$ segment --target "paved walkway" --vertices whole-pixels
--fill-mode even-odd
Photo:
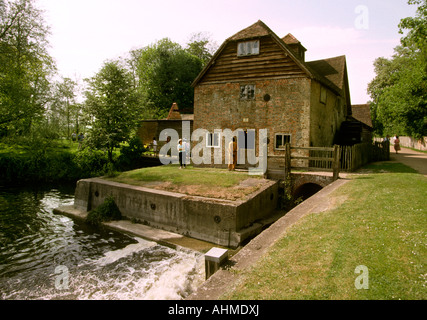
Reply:
[[[396,154],[392,146],[391,148],[390,155],[391,161],[396,161],[404,164],[411,167],[417,171],[421,174],[427,177],[427,153],[418,152],[408,148],[404,148]]]

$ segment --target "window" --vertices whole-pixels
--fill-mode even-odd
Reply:
[[[238,148],[241,149],[254,150],[255,148],[255,130],[247,130],[243,131],[239,131],[238,134]]]
[[[252,41],[242,42],[238,43],[238,51],[237,55],[240,56],[238,57],[243,56],[258,55],[260,46],[259,45],[259,40],[254,40],[256,41]]]
[[[207,136],[206,141],[207,147],[215,148],[219,148],[220,146],[220,134],[217,132],[213,133],[207,133]]]
[[[243,100],[254,100],[255,98],[255,85],[241,85],[240,88],[240,99]]]
[[[321,85],[320,94],[320,102],[324,104],[326,104],[327,94],[326,88],[322,86]]]
[[[286,143],[291,143],[291,136],[292,135],[279,133],[275,135],[275,149],[284,149]]]

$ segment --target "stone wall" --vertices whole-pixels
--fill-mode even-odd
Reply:
[[[319,82],[312,80],[311,89],[310,125],[310,146],[317,147],[329,147],[333,145],[336,132],[340,127],[341,123],[346,119],[346,111],[345,100],[339,97],[324,86],[322,86]],[[320,102],[321,89],[326,90],[326,98],[324,102]]]
[[[402,147],[406,147],[413,148],[418,150],[427,151],[427,137],[424,137],[420,139],[416,139],[411,137],[404,136],[399,138]]]

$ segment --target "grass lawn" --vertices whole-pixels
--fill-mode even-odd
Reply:
[[[186,169],[179,169],[179,165],[166,165],[162,166],[145,168],[124,172],[114,177],[105,178],[117,182],[163,190],[183,193],[191,195],[209,197],[230,200],[234,200],[241,199],[254,192],[261,187],[263,180],[260,176],[248,176],[248,172],[229,171],[225,169],[197,168],[188,165]]]
[[[427,250],[426,246],[427,230],[427,179],[410,168],[399,163],[384,163],[365,166],[363,174],[352,175],[350,182],[334,192],[333,196],[348,199],[335,209],[316,214],[310,214],[291,227],[283,238],[277,241],[266,255],[247,271],[243,272],[236,288],[222,296],[223,299],[337,299],[341,300],[364,299],[427,299]],[[355,283],[367,285],[367,289],[357,289]],[[366,267],[362,273],[355,271],[358,266]]]

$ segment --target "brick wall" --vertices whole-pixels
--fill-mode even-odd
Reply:
[[[268,129],[268,136],[269,140],[268,153],[279,155],[284,151],[275,150],[275,133],[291,134],[291,145],[296,146],[309,146],[310,132],[310,100],[311,80],[304,77],[296,78],[272,80],[208,84],[198,85],[195,89],[194,120],[194,129],[205,129],[212,132],[216,129],[255,129],[258,135],[259,129]],[[256,86],[254,100],[240,100],[240,86],[245,84],[252,84]],[[268,94],[270,98],[267,102],[264,97]],[[256,143],[258,155],[258,138]]]

